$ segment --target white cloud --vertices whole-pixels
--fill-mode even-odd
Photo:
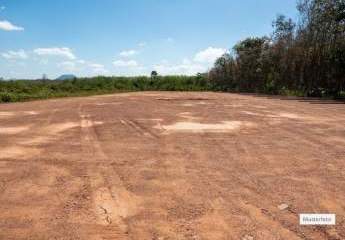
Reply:
[[[74,72],[72,71],[77,71],[78,69],[75,62],[69,61],[65,61],[60,63],[59,62],[58,66],[64,69],[64,70]]]
[[[17,59],[21,59],[23,60],[28,58],[28,56],[24,50],[20,50],[16,51],[10,51],[0,54],[6,59],[11,59],[9,60]]]
[[[44,65],[48,65],[49,63],[50,62],[46,59],[39,59],[38,62],[39,64]]]
[[[194,75],[200,72],[206,72],[210,68],[217,58],[221,56],[228,51],[226,49],[210,47],[206,49],[195,54],[194,58],[192,60],[188,58],[184,58],[180,63],[174,64],[170,64],[168,61],[164,60],[160,63],[153,66],[154,70],[158,71],[159,74],[166,75]]]
[[[138,51],[134,50],[129,50],[125,51],[122,51],[119,55],[123,57],[128,57],[138,54]]]
[[[74,60],[70,61],[64,61],[58,64],[58,67],[64,70],[65,71],[77,73],[78,72],[79,74],[84,73],[90,73],[86,75],[99,74],[105,74],[109,72],[105,67],[104,65],[96,63],[89,62],[84,60]]]
[[[15,25],[8,21],[4,20],[2,21],[0,21],[0,30],[9,31],[23,31],[24,29],[25,28],[21,27]]]
[[[100,73],[105,74],[109,72],[105,67],[104,65],[96,63],[91,63],[88,65],[94,73]]]
[[[182,62],[184,62],[182,63],[187,65],[192,63],[188,58],[184,58]]]
[[[194,58],[194,61],[202,63],[214,63],[216,59],[223,55],[227,50],[222,48],[218,48],[208,47],[208,48],[197,53]]]
[[[56,47],[52,48],[38,48],[34,50],[34,54],[35,53],[40,56],[57,56],[64,57],[68,59],[72,60],[76,59],[76,57],[73,53],[71,49],[65,47],[59,48]]]
[[[104,68],[104,65],[95,63],[92,63],[88,65],[91,67],[94,68]]]
[[[111,75],[122,76],[149,76],[149,73],[150,75],[152,69],[150,68],[149,70],[147,67],[138,65],[140,66],[128,68],[115,68],[111,70]]]
[[[82,64],[85,64],[87,62],[84,60],[80,59],[75,62]]]
[[[116,67],[138,67],[138,63],[134,60],[127,60],[129,61],[123,60],[117,60],[113,62],[113,65]]]
[[[206,67],[199,64],[193,63],[187,59],[184,59],[182,63],[180,64],[169,64],[165,62],[165,63],[158,64],[153,66],[153,69],[157,71],[159,74],[166,75],[194,75],[199,72],[203,72],[207,69]]]

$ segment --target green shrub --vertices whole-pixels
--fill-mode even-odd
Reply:
[[[0,94],[0,102],[15,102],[16,100],[15,96],[13,94],[5,92],[1,93]]]
[[[183,91],[212,90],[205,76],[158,76],[153,79],[145,76],[131,77],[104,77],[82,78],[70,80],[56,81],[58,80],[28,80],[6,81],[0,81],[0,102],[9,102],[30,100],[37,99],[43,99],[55,97],[76,96],[84,96],[88,95],[129,91],[167,91]]]

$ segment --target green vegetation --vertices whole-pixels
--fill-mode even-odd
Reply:
[[[6,81],[0,81],[0,102],[11,102],[50,98],[72,96],[84,96],[98,94],[102,94],[118,92],[139,91],[199,91],[208,90],[211,88],[204,75],[200,75],[196,76],[161,76],[147,77],[143,76],[139,77],[105,77],[81,78],[70,80],[28,80]]]
[[[129,91],[159,90],[178,91],[216,91],[249,92],[302,96],[326,97],[345,98],[345,0],[301,0],[297,7],[300,14],[298,24],[280,14],[273,23],[274,30],[271,36],[248,38],[235,45],[230,53],[225,54],[216,61],[212,70],[207,74],[199,74],[195,76],[159,76],[156,71],[152,71],[151,77],[101,77],[54,81],[44,80],[30,81],[26,80],[10,81],[0,81],[0,102],[10,102],[68,96],[78,96]]]
[[[298,25],[280,14],[273,23],[274,30],[271,36],[245,39],[234,46],[232,51],[218,59],[209,74],[209,79],[217,89],[225,91],[239,91],[303,96],[324,97],[343,97],[345,88],[345,0],[302,0],[298,2],[299,18]]]

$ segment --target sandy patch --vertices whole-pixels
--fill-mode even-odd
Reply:
[[[185,104],[181,104],[181,106],[190,107],[195,106],[195,104],[187,103],[183,103]]]
[[[52,137],[48,136],[35,136],[37,137],[33,137],[29,139],[22,140],[21,139],[20,144],[25,145],[33,146],[34,145],[40,145],[40,144],[48,142],[52,140]]]
[[[127,191],[120,191],[118,190],[115,192],[105,187],[101,187],[96,190],[94,197],[95,207],[98,213],[99,219],[101,224],[108,225],[115,223],[121,227],[124,232],[127,228],[122,219],[123,219],[132,215],[136,212],[134,201],[135,197]]]
[[[311,120],[314,118],[299,115],[295,113],[286,112],[282,112],[276,113],[270,111],[264,110],[263,111],[265,112],[264,116],[272,118],[281,119],[285,118],[290,119],[298,119]]]
[[[226,104],[223,106],[228,107],[232,107],[237,108],[245,106],[242,104]]]
[[[192,113],[190,112],[182,112],[177,115],[192,115]]]
[[[87,128],[99,125],[101,125],[104,123],[101,121],[93,121],[91,120],[89,115],[81,115],[81,119],[80,126],[83,128]]]
[[[156,98],[156,100],[167,101],[200,101],[198,102],[202,101],[204,101],[215,100],[213,99],[200,97],[190,98],[179,98],[163,97],[159,97],[161,98]]]
[[[1,149],[0,154],[0,159],[12,158],[21,159],[25,159],[39,154],[40,152],[40,150],[35,148],[28,147],[12,146],[10,147],[5,147]]]
[[[11,116],[22,115],[36,115],[39,113],[35,111],[21,111],[19,112],[0,112],[0,119],[2,118],[13,117]]]
[[[53,134],[61,133],[62,132],[70,129],[73,128],[80,126],[80,124],[76,122],[68,122],[64,123],[54,124],[49,125],[48,130],[47,128],[48,133]]]
[[[190,107],[198,105],[209,105],[210,103],[202,101],[199,102],[187,103],[180,104],[182,105],[180,106]]]
[[[116,97],[131,97],[139,95],[140,96],[138,93],[132,92],[128,92],[124,93],[120,93],[108,94],[92,96],[89,97],[85,97],[85,99],[91,98],[92,99],[98,99]]]
[[[38,112],[34,111],[24,111],[23,113],[26,115],[38,115]]]
[[[155,128],[161,129],[166,131],[167,132],[191,132],[195,133],[212,132],[217,132],[221,133],[225,132],[229,132],[240,129],[242,127],[248,127],[252,125],[251,123],[238,121],[222,121],[221,123],[211,124],[207,123],[187,122],[178,122],[171,125],[163,125],[155,126]]]
[[[258,116],[262,116],[262,114],[252,112],[248,111],[243,111],[241,112],[247,115]]]
[[[57,138],[58,137],[57,135],[63,132],[71,129],[80,126],[80,123],[74,122],[68,122],[64,123],[52,124],[46,127],[42,128],[40,132],[44,133],[39,135],[33,136],[31,138],[20,141],[20,144],[27,145],[39,145],[53,140]]]
[[[162,95],[159,93],[141,93],[140,96],[150,96],[157,97]]]
[[[281,117],[292,119],[304,119],[304,117],[298,115],[293,113],[289,113],[284,112],[280,113],[279,112],[278,116]]]
[[[125,96],[131,96],[130,94],[124,93],[119,93],[117,94],[110,94],[98,95],[87,97],[84,98],[87,99],[89,98],[92,99],[99,99],[112,97]]]
[[[25,131],[29,129],[29,126],[25,126],[21,127],[0,127],[0,134],[17,134],[21,132]]]
[[[16,115],[12,112],[0,112],[0,117],[3,117],[1,116],[6,117]]]
[[[307,117],[304,117],[295,113],[285,112],[279,112],[277,113],[265,110],[262,110],[265,112],[265,116],[272,118],[280,118],[297,119],[307,119]]]
[[[258,109],[267,109],[267,107],[265,106],[251,106]]]
[[[203,105],[206,105],[210,104],[210,103],[202,101],[195,104]]]
[[[156,121],[159,122],[164,120],[160,118],[159,118],[140,118],[135,120],[140,121]]]
[[[93,171],[89,174],[91,178],[91,187],[95,189],[93,193],[93,199],[94,209],[98,218],[98,223],[102,225],[116,225],[124,232],[128,231],[128,226],[124,220],[129,217],[134,216],[137,212],[137,207],[139,203],[139,200],[137,196],[127,190],[126,188],[122,186],[122,182],[118,179],[116,175],[110,175],[108,181],[112,181],[112,186],[106,187],[107,183],[101,173]],[[105,169],[106,172],[111,169]]]
[[[86,128],[96,126],[101,125],[104,123],[101,121],[93,121],[86,119],[82,119],[81,122],[81,126],[82,128]]]
[[[178,116],[185,119],[192,120],[199,120],[202,118],[194,116],[193,115],[191,112],[183,112],[176,115]]]
[[[97,103],[94,105],[99,106],[114,105],[120,105],[124,103],[121,102],[114,102],[110,103]]]

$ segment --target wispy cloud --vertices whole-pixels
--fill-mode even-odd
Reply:
[[[196,74],[200,72],[205,72],[213,64],[216,59],[228,51],[226,49],[220,48],[209,47],[197,53],[191,59],[185,58],[179,63],[172,64],[165,60],[158,64],[153,65],[153,69],[157,71],[163,75],[172,75],[179,74],[188,75],[192,75]]]
[[[38,48],[34,50],[34,53],[40,56],[57,56],[66,58],[72,60],[76,59],[76,57],[73,53],[71,49],[66,47],[58,48],[59,47],[54,47],[52,48]]]
[[[4,6],[0,6],[0,11],[2,11],[6,9],[6,7]]]
[[[205,71],[205,67],[199,64],[193,62],[187,59],[183,59],[182,63],[174,64],[170,64],[165,61],[159,64],[153,65],[153,69],[159,72],[159,74],[166,75],[176,75],[174,74],[180,75],[178,74],[187,75],[193,75],[199,72],[201,72]]]
[[[109,72],[105,67],[104,65],[98,63],[94,63],[90,62],[80,59],[76,60],[65,61],[58,63],[58,67],[64,70],[65,71],[77,73],[75,72],[87,72],[95,74],[105,74]]]
[[[145,42],[142,42],[138,43],[139,48],[140,47],[144,47],[147,46],[147,43]]]
[[[0,30],[9,31],[23,31],[24,29],[23,27],[17,26],[6,20],[2,20],[4,21],[0,21]]]
[[[138,51],[133,49],[131,50],[122,51],[119,55],[122,57],[130,57],[134,55],[138,54]]]
[[[77,64],[75,62],[71,61],[65,61],[60,63],[59,62],[58,66],[63,69],[67,71],[74,72],[80,70],[77,68]]]
[[[117,60],[113,62],[113,65],[116,67],[138,67],[138,63],[134,60],[127,60],[129,61],[123,60]]]
[[[89,66],[93,68],[104,68],[104,65],[95,63],[90,63]]]
[[[17,59],[21,59],[23,60],[28,58],[28,57],[27,53],[23,50],[20,50],[16,51],[8,51],[6,52],[1,54],[2,57],[6,59],[12,60]]]
[[[214,63],[216,59],[223,55],[228,50],[221,48],[208,47],[208,48],[197,53],[194,58],[194,61],[202,63]]]
[[[90,63],[88,66],[90,67],[93,73],[105,74],[109,72],[105,67],[104,65],[96,63]]]

